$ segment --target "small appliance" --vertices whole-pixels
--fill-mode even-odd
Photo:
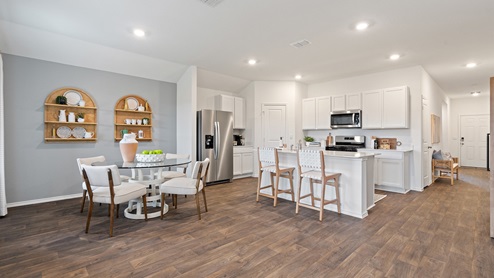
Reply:
[[[346,110],[348,111],[331,112],[330,117],[331,127],[332,129],[343,128],[361,128],[361,124],[362,120],[361,115],[361,110]]]
[[[242,135],[235,135],[234,133],[233,138],[233,142],[235,146],[240,146],[244,145],[244,141]]]
[[[357,149],[361,148],[365,148],[365,136],[335,136],[335,145],[330,146],[326,146],[326,150],[331,151],[338,151],[357,152]]]

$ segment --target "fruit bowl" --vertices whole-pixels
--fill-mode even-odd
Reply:
[[[138,162],[160,162],[164,160],[165,158],[165,154],[136,154],[136,156],[135,157]]]

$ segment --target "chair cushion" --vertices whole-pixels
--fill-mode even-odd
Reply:
[[[174,178],[174,179],[164,182],[160,187],[160,193],[174,194],[183,195],[195,195],[197,192],[202,190],[203,186],[202,181],[199,182],[199,188],[197,191],[196,187],[196,183],[197,181],[196,179],[186,178]]]
[[[120,175],[120,178],[122,182],[128,182],[130,179],[130,177],[125,175]]]
[[[182,177],[186,177],[186,174],[182,173],[184,172],[172,171],[162,171],[162,178],[167,179],[177,178]]]
[[[120,185],[114,187],[114,194],[115,192],[114,203],[117,204],[127,202],[133,199],[137,199],[146,194],[147,190],[145,185],[138,183],[123,183]],[[106,203],[111,203],[111,197],[109,187],[93,187],[93,202]]]
[[[321,173],[321,171],[308,171],[300,174],[301,177],[310,178],[318,180],[322,180]],[[325,175],[328,177],[329,176],[336,176],[340,175],[340,173],[326,172],[325,171]]]

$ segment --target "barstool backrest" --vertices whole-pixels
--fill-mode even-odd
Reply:
[[[262,148],[258,148],[258,153],[259,167],[261,168],[267,166],[276,165],[278,168],[278,156],[277,149],[268,147],[264,147]]]
[[[324,173],[325,164],[324,159],[324,155],[323,151],[319,150],[308,150],[304,149],[298,151],[298,161],[299,173],[303,172],[303,169],[320,170]]]

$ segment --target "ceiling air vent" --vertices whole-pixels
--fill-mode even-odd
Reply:
[[[297,41],[292,43],[290,43],[290,45],[296,48],[301,48],[306,46],[312,43],[309,41],[304,39],[304,40]]]
[[[224,0],[198,0],[205,4],[211,7],[215,7],[223,1]]]

